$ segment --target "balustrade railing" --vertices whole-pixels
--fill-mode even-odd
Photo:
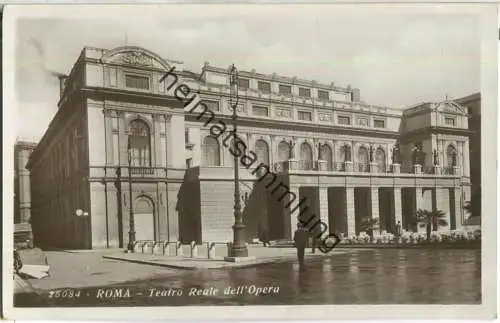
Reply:
[[[311,160],[299,160],[298,162],[298,166],[299,170],[313,170],[315,169],[314,164],[315,163]]]
[[[155,169],[154,168],[146,167],[131,167],[130,169],[130,173],[133,175],[153,175],[155,171]]]
[[[442,173],[445,175],[454,175],[454,168],[449,166],[447,167],[443,167],[442,169]]]
[[[354,169],[358,172],[370,172],[370,165],[366,163],[356,163]]]
[[[365,173],[372,173],[387,174],[396,173],[415,174],[416,168],[413,164],[394,165],[378,164],[358,163],[354,163],[351,171]],[[290,170],[302,170],[306,171],[313,170],[319,170],[317,166],[313,161],[307,160],[299,160],[292,164],[288,161],[274,163],[272,168],[274,172],[282,172]],[[437,175],[458,175],[456,168],[452,167],[426,166],[420,166],[421,172],[422,174]],[[350,171],[346,167],[346,162],[332,162],[334,163],[329,163],[324,166],[327,171],[340,172]],[[395,166],[399,167],[397,172]]]

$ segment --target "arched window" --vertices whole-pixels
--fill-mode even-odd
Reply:
[[[386,170],[386,156],[384,151],[382,148],[378,148],[376,151],[375,156],[375,160],[379,172],[385,172]]]
[[[364,147],[363,146],[359,148],[358,153],[358,159],[359,171],[364,172],[368,172],[369,168],[369,155],[368,150]]]
[[[447,148],[447,165],[450,167],[457,166],[457,152],[454,146],[450,144]]]
[[[208,136],[204,138],[203,145],[203,165],[210,166],[220,166],[220,148],[218,140],[216,138],[209,136]]]
[[[129,125],[129,132],[128,136],[129,144],[131,152],[131,165],[138,167],[151,167],[150,131],[149,127],[144,120],[136,119],[131,121]]]
[[[259,163],[264,163],[265,165],[269,165],[269,149],[268,145],[265,140],[260,139],[255,142],[255,150],[257,157],[258,164]]]
[[[333,170],[333,160],[332,151],[329,145],[325,144],[324,143],[321,147],[321,156],[323,160],[327,161],[327,169],[329,170]]]
[[[279,143],[278,148],[278,157],[280,162],[287,161],[290,157],[290,145],[288,142],[284,141],[283,141]]]
[[[301,168],[305,170],[309,170],[313,168],[313,160],[312,149],[310,145],[306,142],[303,142],[300,147],[300,156]]]

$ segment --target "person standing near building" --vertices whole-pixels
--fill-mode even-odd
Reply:
[[[400,241],[400,240],[402,233],[402,226],[400,221],[399,220],[396,226],[396,242],[399,243]]]
[[[302,224],[302,223],[298,222],[297,225],[297,230],[295,231],[294,238],[295,246],[297,249],[297,255],[299,263],[301,267],[304,265],[304,258],[305,250],[309,236],[309,234]]]

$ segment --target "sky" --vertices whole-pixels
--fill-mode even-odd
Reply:
[[[372,6],[276,6],[266,5],[246,7],[231,6],[171,5],[142,6],[141,10],[119,7],[88,6],[80,10],[59,7],[43,13],[46,6],[38,6],[36,15],[21,16],[16,20],[15,39],[15,78],[17,122],[17,136],[22,139],[39,140],[47,128],[56,111],[59,92],[57,73],[68,74],[84,46],[90,46],[111,49],[125,44],[144,47],[167,59],[183,61],[182,68],[199,72],[205,61],[215,66],[226,67],[233,63],[240,69],[307,79],[329,84],[333,82],[341,87],[349,85],[360,89],[362,102],[401,109],[424,101],[440,101],[446,97],[455,98],[466,96],[480,90],[481,45],[479,16],[438,6],[411,8]]]

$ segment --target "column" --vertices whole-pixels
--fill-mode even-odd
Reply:
[[[379,191],[378,187],[371,187],[371,209],[372,219],[379,219]],[[374,230],[374,235],[379,233],[380,232],[380,228],[379,230]],[[380,222],[379,225],[380,227]]]
[[[328,191],[328,187],[319,187],[319,209],[320,217],[321,221],[327,225],[327,227],[330,227],[329,218],[328,214],[329,208]]]
[[[399,187],[394,187],[393,191],[394,205],[394,209],[395,219],[396,225],[399,221],[402,225],[403,222],[402,217],[402,205],[401,188]]]
[[[354,195],[354,187],[346,187],[346,206],[347,220],[348,236],[354,235],[356,234],[355,221],[355,216]]]

